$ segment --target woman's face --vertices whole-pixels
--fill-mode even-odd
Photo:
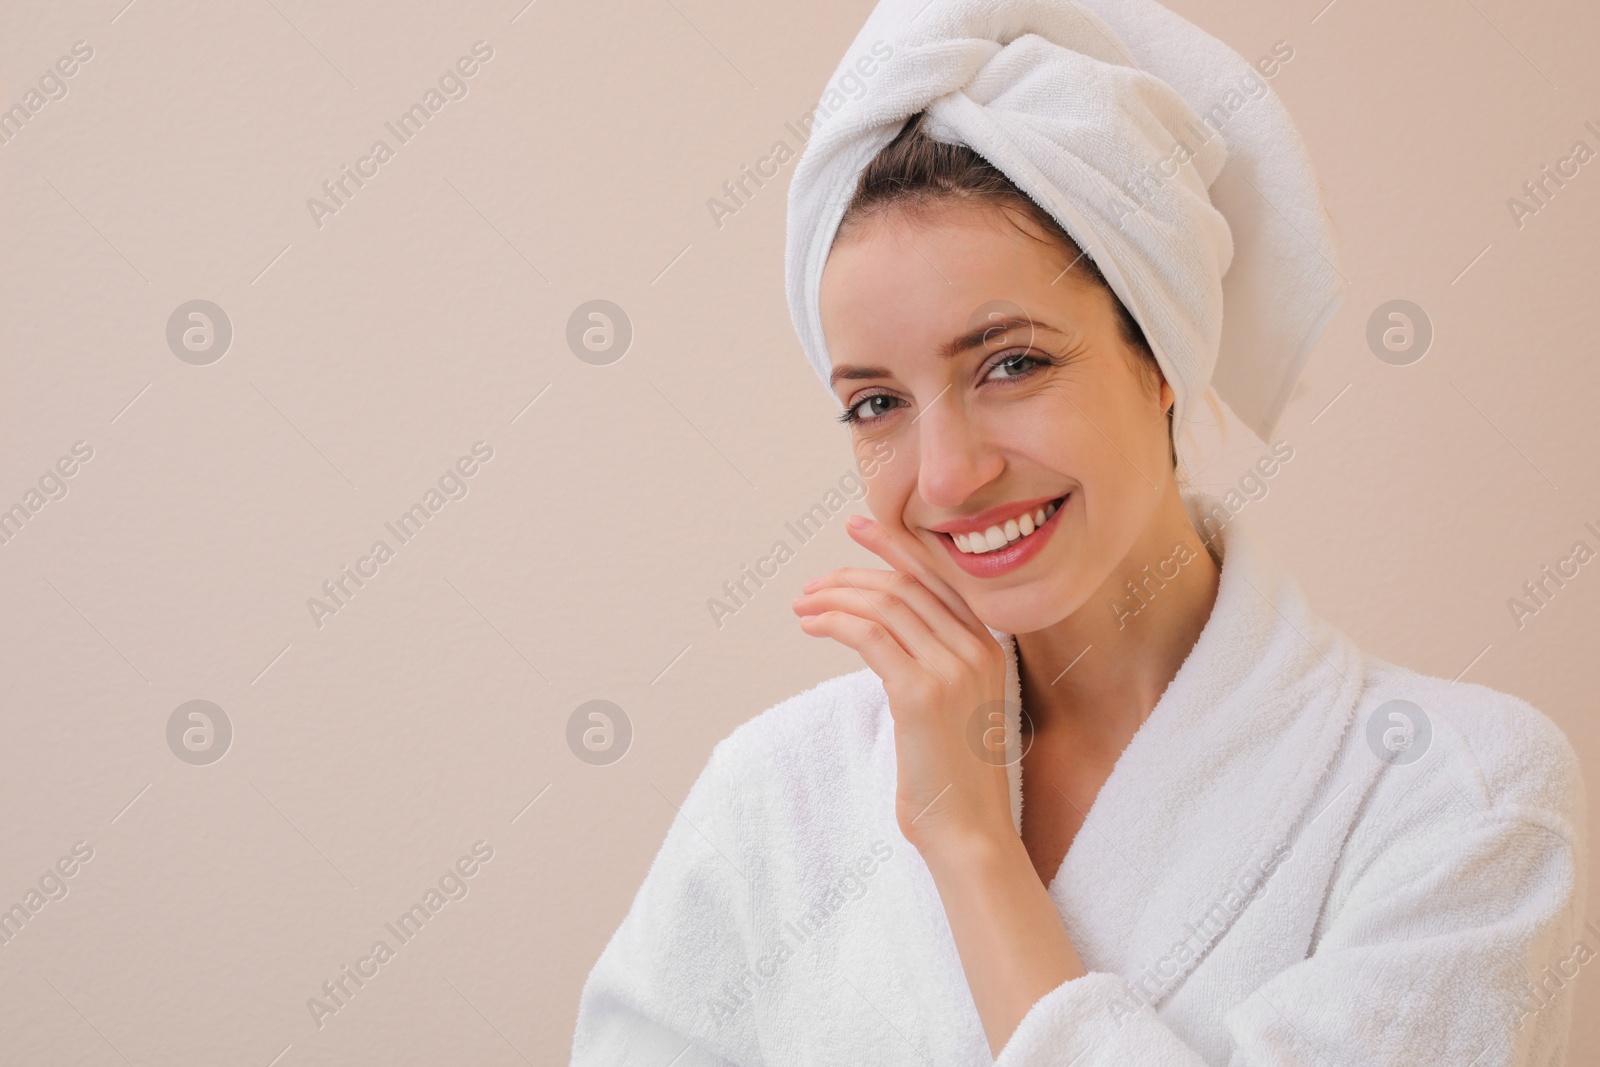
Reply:
[[[835,374],[833,389],[847,410],[858,461],[894,450],[868,482],[867,504],[880,524],[913,537],[926,563],[957,590],[983,622],[1009,633],[1034,633],[1072,614],[1111,579],[1120,587],[1122,563],[1157,549],[1154,518],[1165,494],[1174,493],[1166,413],[1174,394],[1164,381],[1157,392],[1146,385],[1119,330],[1112,294],[1083,274],[1055,243],[1027,236],[998,207],[955,204],[868,218],[833,247],[821,280],[820,315]],[[1032,534],[1036,517],[1058,507]]]

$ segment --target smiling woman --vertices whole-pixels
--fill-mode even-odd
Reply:
[[[896,59],[807,146],[791,187],[787,293],[806,355],[839,404],[859,460],[889,450],[849,531],[888,568],[845,568],[807,582],[793,606],[803,632],[851,647],[866,666],[767,709],[718,744],[582,994],[572,1062],[749,1065],[860,1063],[1045,1065],[1558,1064],[1564,1059],[1572,984],[1533,988],[1525,976],[1587,957],[1583,785],[1570,744],[1538,710],[1503,692],[1426,676],[1367,655],[1315,612],[1235,504],[1185,487],[1179,438],[1210,385],[1265,442],[1337,297],[1324,211],[1291,123],[1270,94],[1185,154],[1185,165],[1149,197],[1144,175],[1195,127],[1195,108],[1249,68],[1239,55],[1150,1],[884,0],[857,39],[892,39]],[[861,899],[794,944],[780,924],[845,878],[869,842],[893,854]],[[731,986],[739,1010],[708,1010],[708,996]],[[1272,187],[1274,204],[1240,194],[1239,181]]]

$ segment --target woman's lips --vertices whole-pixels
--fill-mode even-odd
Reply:
[[[963,571],[976,577],[994,577],[1018,568],[1039,553],[1053,534],[1062,514],[1072,497],[1070,493],[1058,500],[1053,513],[1031,533],[996,550],[978,553],[963,552],[957,547],[951,534],[940,532],[936,535],[954,561]]]

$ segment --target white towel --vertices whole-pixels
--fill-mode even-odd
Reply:
[[[1312,612],[1294,581],[1218,500],[1194,492],[1185,496],[1196,526],[1221,524],[1223,564],[1216,603],[1193,649],[1114,767],[1048,889],[1088,973],[1043,995],[992,1059],[935,881],[897,824],[895,729],[881,682],[869,669],[829,680],[746,721],[719,744],[679,810],[633,904],[587,980],[580,1003],[572,1061],[578,1067],[799,1067],[832,1063],[939,1067],[1285,1067],[1327,1064],[1555,1067],[1563,1062],[1575,986],[1600,965],[1600,927],[1585,923],[1586,801],[1576,756],[1558,728],[1526,702],[1478,685],[1424,676],[1361,654],[1348,638]],[[1402,763],[1380,755],[1397,699],[1422,709],[1428,730]],[[1019,695],[1014,646],[1008,636],[1007,694]]]
[[[809,361],[826,384],[831,365],[817,310],[822,268],[861,171],[913,113],[926,109],[929,136],[974,148],[1051,214],[1093,259],[1144,332],[1176,396],[1175,423],[1180,428],[1210,382],[1244,424],[1268,441],[1315,342],[1338,306],[1340,281],[1325,209],[1297,130],[1259,72],[1232,49],[1152,0],[884,0],[873,11],[829,83],[866,86],[820,120],[795,169],[789,193],[786,282],[791,315]],[[870,78],[859,77],[857,64],[875,45],[893,54]]]

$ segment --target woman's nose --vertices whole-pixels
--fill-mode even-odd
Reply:
[[[1003,467],[1001,453],[985,441],[981,428],[971,422],[947,394],[924,409],[917,418],[918,438],[918,491],[923,500],[932,507],[955,508],[963,504],[979,489],[997,477]]]

